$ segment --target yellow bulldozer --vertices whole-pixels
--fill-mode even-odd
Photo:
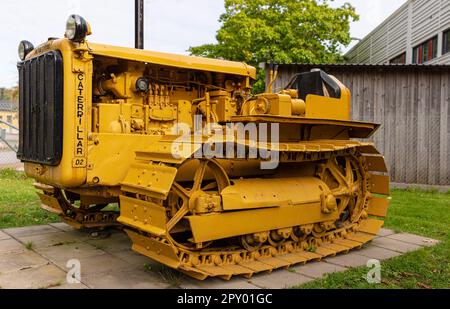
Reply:
[[[250,277],[255,274],[336,255],[360,247],[374,238],[382,227],[389,203],[389,179],[384,159],[372,144],[361,141],[373,135],[380,125],[350,120],[350,91],[335,78],[319,70],[295,75],[286,87],[277,93],[252,94],[252,83],[256,75],[255,68],[242,63],[163,53],[91,43],[86,38],[91,32],[91,26],[79,15],[71,15],[68,21],[64,39],[51,39],[35,48],[30,42],[22,41],[19,46],[20,108],[20,143],[18,158],[25,163],[25,174],[35,179],[43,209],[59,214],[63,221],[78,229],[120,227],[129,235],[134,251],[200,280],[211,276],[227,280],[236,275]]]

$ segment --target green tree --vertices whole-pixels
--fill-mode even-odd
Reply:
[[[337,8],[330,7],[330,1],[326,0],[225,0],[225,13],[220,16],[221,27],[216,34],[217,44],[208,44],[196,47],[192,47],[188,50],[193,55],[215,58],[222,58],[237,61],[242,61],[255,66],[263,62],[286,63],[326,63],[339,62],[343,60],[340,50],[341,45],[347,46],[351,42],[350,31],[350,23],[359,19],[354,7],[347,3]],[[255,90],[260,91],[264,90],[264,74],[259,72]]]

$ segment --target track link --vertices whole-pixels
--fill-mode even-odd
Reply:
[[[287,242],[277,248],[270,246],[266,246],[254,252],[249,252],[245,250],[213,251],[202,253],[191,252],[184,250],[179,250],[165,238],[155,238],[129,229],[125,230],[133,242],[133,250],[169,266],[199,280],[203,280],[209,277],[218,277],[225,280],[229,280],[234,276],[243,276],[250,279],[254,274],[262,272],[271,272],[277,269],[285,269],[295,265],[301,265],[311,261],[319,261],[324,258],[347,253],[353,249],[358,249],[375,238],[383,224],[382,220],[368,218],[363,220],[359,223],[347,228],[331,232],[324,236],[319,238],[314,237],[299,243]],[[155,253],[155,247],[159,248]],[[312,242],[316,246],[311,246]]]

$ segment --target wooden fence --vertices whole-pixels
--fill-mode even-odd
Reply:
[[[352,91],[352,116],[354,120],[359,120],[379,123],[383,125],[373,139],[379,149],[385,156],[390,168],[391,181],[396,183],[450,186],[450,110],[449,106],[450,96],[450,66],[429,66],[407,65],[396,66],[388,65],[280,65],[278,78],[274,85],[275,90],[283,88],[294,74],[309,71],[313,68],[320,68],[342,81]]]

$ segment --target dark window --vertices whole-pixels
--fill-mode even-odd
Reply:
[[[11,124],[12,122],[12,115],[8,115],[7,118],[7,122]]]
[[[443,33],[443,54],[449,53],[450,51],[450,29]]]
[[[427,62],[437,57],[437,53],[438,37],[436,36],[419,45],[413,49],[413,63],[418,64],[426,63]]]
[[[396,57],[391,60],[390,59],[390,64],[406,64],[406,53],[402,53],[402,54]]]

